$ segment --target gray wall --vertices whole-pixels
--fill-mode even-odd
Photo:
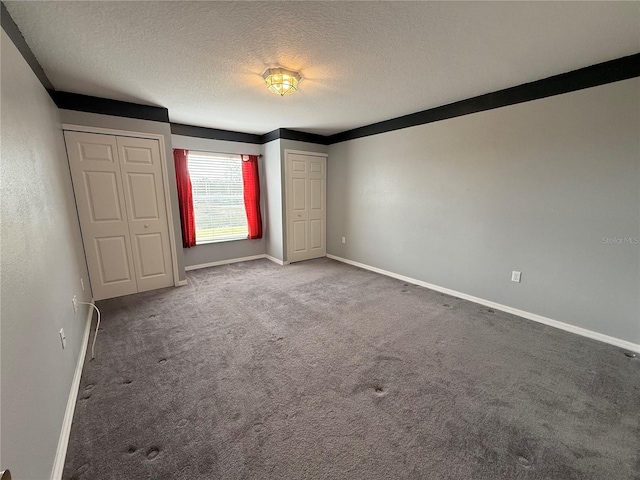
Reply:
[[[259,160],[259,170],[261,189],[261,205],[263,224],[263,238],[251,240],[238,240],[199,245],[186,249],[182,249],[186,267],[263,254],[266,252],[265,215],[265,204],[266,190],[263,158]],[[205,151],[219,153],[261,155],[263,146],[254,144],[207,139],[185,136],[171,135],[172,147],[197,151]],[[181,232],[178,237],[182,246]]]
[[[332,145],[329,150],[328,185],[328,253],[635,343],[640,343],[640,199],[640,79],[633,79],[585,90]],[[522,284],[510,282],[511,270],[522,270]],[[631,243],[607,243],[607,239],[625,238],[631,237]],[[341,244],[340,236],[346,236],[347,244]]]
[[[283,231],[282,172],[281,152],[280,147],[281,140],[277,139],[263,145],[263,149],[265,172],[266,194],[266,253],[271,256],[280,260],[284,260],[283,239]]]
[[[165,154],[167,161],[167,167],[171,206],[173,214],[172,221],[176,243],[176,249],[179,277],[182,281],[186,278],[184,269],[185,261],[182,250],[182,240],[174,163],[171,143],[172,143],[170,128],[168,123],[143,120],[68,110],[60,110],[61,119],[63,123],[77,125],[145,133],[159,134],[164,136]]]
[[[89,283],[58,110],[7,35],[2,30],[1,111],[1,236],[2,240],[1,261],[1,414],[2,418],[0,464],[3,468],[10,468],[16,479],[45,479],[50,477],[74,373],[81,347],[88,307],[82,306],[74,316],[71,299],[76,294],[81,301],[90,301]],[[65,329],[68,344],[63,351],[58,333],[61,328]],[[80,284],[81,277],[87,287],[83,293]]]

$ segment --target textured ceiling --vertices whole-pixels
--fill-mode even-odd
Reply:
[[[627,2],[185,2],[115,2],[87,1],[83,2],[5,2],[7,8],[56,89],[169,108],[170,121],[174,122],[261,134],[282,127],[323,134],[331,134],[640,52],[640,2]],[[282,98],[267,91],[261,76],[266,67],[281,66],[302,72],[299,93]]]

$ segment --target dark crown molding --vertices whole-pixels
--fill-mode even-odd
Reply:
[[[384,121],[335,134],[329,137],[329,143],[332,144],[424,124],[534,100],[628,79],[640,76],[640,53],[639,53],[573,71],[464,100]]]
[[[262,144],[267,143],[280,138],[280,129],[277,129],[262,135]]]
[[[98,97],[60,91],[54,91],[53,98],[56,104],[60,109],[64,109],[131,118],[169,123],[169,118],[168,109],[161,107],[144,105]]]
[[[327,145],[448,119],[570,92],[640,76],[640,53],[631,55],[539,80],[418,112],[326,136],[282,128],[261,135],[171,123],[172,134],[212,139],[258,144],[263,144],[276,139],[285,139]],[[59,108],[87,112],[169,123],[168,109],[164,108],[60,91],[56,91],[7,10],[1,1],[1,25]]]
[[[170,124],[172,134],[218,140],[222,140],[255,144],[262,144],[262,135],[217,129],[174,123]]]
[[[328,145],[330,137],[321,135],[315,134],[294,130],[284,128],[280,128],[264,134],[262,137],[262,144],[278,139],[292,140],[323,145]]]
[[[325,145],[329,144],[330,137],[322,135],[315,134],[288,129],[282,128],[279,131],[279,138],[284,139],[318,144]]]
[[[285,139],[318,144],[327,145],[329,137],[283,128],[274,130],[263,135],[216,129],[173,123],[171,123],[171,134],[219,140],[223,140],[255,144],[264,144],[277,139]]]
[[[640,53],[639,53],[528,83],[452,103],[354,129],[328,136],[319,135],[282,128],[261,135],[171,123],[172,134],[257,144],[262,144],[278,139],[285,139],[327,145],[448,119],[548,97],[640,76]]]

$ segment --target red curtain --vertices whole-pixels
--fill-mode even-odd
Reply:
[[[248,239],[257,239],[262,238],[262,225],[260,209],[260,191],[258,169],[258,157],[255,155],[242,155],[242,167],[244,194],[244,200],[249,232]]]
[[[178,196],[182,231],[183,245],[186,249],[196,245],[195,222],[192,194],[192,187],[188,167],[188,150],[180,149],[173,149],[176,176]]]

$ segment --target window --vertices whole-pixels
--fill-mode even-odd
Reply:
[[[243,239],[247,239],[248,231],[248,226],[243,193],[243,185],[242,162],[240,155],[233,155],[188,151],[188,167],[191,180],[196,234],[196,244]]]

